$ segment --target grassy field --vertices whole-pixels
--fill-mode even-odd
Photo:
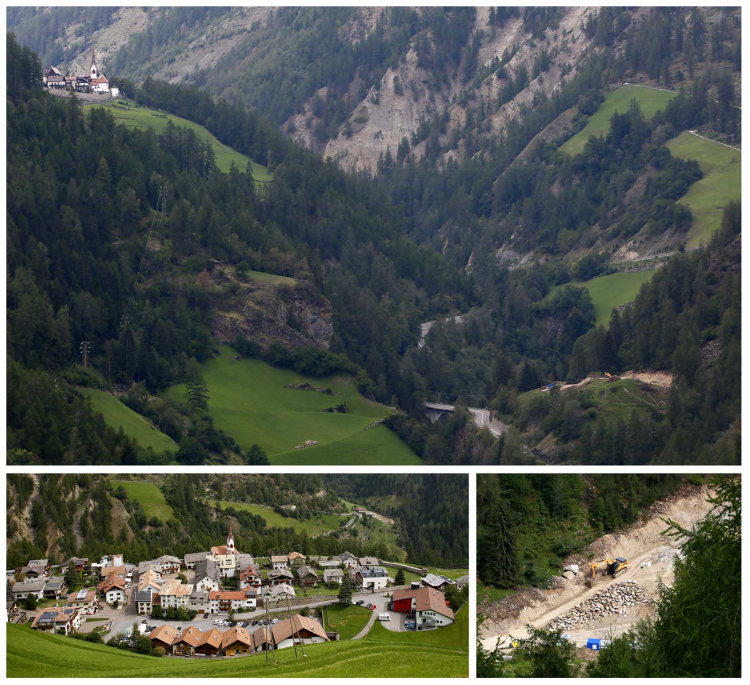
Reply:
[[[107,423],[116,429],[122,428],[125,434],[132,438],[143,448],[151,447],[157,452],[171,451],[176,452],[178,447],[172,439],[158,430],[145,418],[133,411],[111,394],[100,390],[88,388],[79,388],[82,392],[90,398],[93,406],[96,410],[102,413]]]
[[[294,285],[298,282],[296,279],[279,275],[264,272],[260,272],[252,270],[248,270],[246,274],[248,277],[257,282],[266,285]]]
[[[141,106],[130,100],[119,99],[113,102],[103,105],[97,104],[89,105],[85,109],[98,108],[105,108],[112,113],[117,124],[121,124],[141,130],[152,128],[158,133],[162,133],[167,127],[167,122],[171,121],[174,125],[192,129],[202,143],[210,142],[214,149],[218,168],[224,172],[229,172],[233,161],[238,170],[244,171],[251,160],[246,156],[221,143],[204,127],[185,119],[149,108]],[[266,167],[252,161],[253,177],[257,182],[269,182],[272,178]]]
[[[342,640],[349,640],[360,632],[367,623],[372,613],[371,611],[360,606],[348,606],[334,605],[325,608],[326,626],[326,630],[336,630],[339,634]]]
[[[469,635],[469,624],[468,620],[469,606],[467,602],[457,614],[455,622],[448,627],[422,632],[394,632],[386,629],[378,620],[364,639],[365,641],[391,645],[409,645],[415,648],[431,645],[455,649],[458,653],[465,654],[468,661]]]
[[[275,512],[272,508],[264,507],[259,505],[233,502],[223,500],[218,502],[222,509],[231,508],[248,512],[263,517],[269,527],[290,527],[299,532],[306,531],[311,536],[338,528],[340,520],[347,520],[346,517],[334,515],[321,515],[305,521],[301,521],[291,517],[287,518]],[[212,506],[216,505],[216,500],[209,500]]]
[[[110,647],[88,643],[57,635],[39,634],[27,627],[8,625],[6,648],[6,677],[60,678],[115,677],[132,678],[233,677],[468,677],[468,652],[458,644],[447,640],[435,640],[441,632],[459,637],[452,627],[425,634],[392,634],[397,639],[370,639],[305,645],[306,658],[295,658],[295,649],[286,649],[275,652],[276,664],[266,662],[266,655],[261,655],[215,660],[159,658],[135,654]],[[464,628],[468,640],[468,624]]]
[[[114,488],[122,486],[126,492],[129,499],[135,501],[139,502],[145,514],[148,519],[155,517],[161,521],[166,521],[171,520],[174,516],[171,506],[167,503],[163,493],[155,483],[140,481],[114,480],[109,480],[110,484]]]
[[[611,318],[612,309],[631,302],[635,299],[642,284],[650,280],[656,270],[652,270],[639,272],[619,272],[597,277],[585,282],[574,282],[570,284],[588,289],[592,300],[597,325],[607,326]],[[565,286],[555,286],[545,298],[546,301],[551,298],[557,289]]]
[[[676,97],[677,93],[667,92],[634,86],[622,86],[616,90],[609,93],[595,114],[592,115],[585,127],[562,146],[560,150],[572,156],[582,152],[589,137],[594,136],[605,135],[609,132],[610,120],[615,112],[622,113],[627,111],[632,100],[636,99],[644,116],[649,119],[658,111],[664,109],[670,100]]]
[[[715,142],[699,138],[688,132],[684,132],[668,142],[667,146],[675,157],[697,160],[705,176],[690,186],[687,193],[678,201],[690,207],[693,214],[693,220],[688,236],[687,247],[698,246],[701,242],[708,243],[712,235],[720,226],[723,209],[729,201],[741,199],[741,153]]]
[[[390,410],[359,395],[353,378],[345,376],[314,378],[303,376],[291,370],[274,368],[259,360],[237,358],[236,352],[227,346],[221,346],[219,356],[203,365],[203,374],[209,390],[209,411],[218,427],[234,437],[243,448],[250,448],[255,442],[267,453],[272,464],[296,465],[307,464],[420,464],[421,460],[393,433],[383,425],[366,430],[373,422],[386,416]],[[285,386],[306,382],[313,386],[330,388],[336,395],[293,389]],[[178,385],[167,390],[167,395],[179,402],[184,402],[184,385]],[[347,414],[329,413],[324,410],[345,402],[348,406]],[[321,445],[297,450],[295,446],[303,444],[307,439],[320,441]]]

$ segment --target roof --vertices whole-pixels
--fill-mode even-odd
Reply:
[[[267,597],[272,597],[275,595],[289,594],[292,596],[296,596],[295,590],[291,585],[287,584],[281,584],[276,586],[268,588],[266,594]]]
[[[343,571],[340,569],[326,569],[323,573],[323,578],[325,582],[332,578],[343,578]]]
[[[271,563],[275,563],[288,562],[290,558],[286,555],[272,555],[270,558]]]
[[[84,558],[72,557],[61,565],[63,567],[68,566],[71,562],[75,565],[83,565],[87,564],[89,560],[88,558]]]
[[[287,570],[273,570],[268,572],[268,579],[270,580],[278,578],[287,578],[292,579],[293,575],[291,571]]]
[[[222,573],[217,562],[210,559],[205,559],[197,563],[195,575],[195,582],[197,583],[206,578],[210,578],[218,582]]]
[[[439,587],[448,582],[450,584],[454,584],[453,581],[449,581],[447,578],[441,577],[431,573],[429,573],[424,577],[420,580],[427,585],[434,587]]]
[[[362,568],[357,572],[364,578],[368,578],[387,577],[387,573],[386,570],[380,567],[375,567],[373,568]]]
[[[345,551],[339,555],[339,560],[343,561],[350,558],[352,559],[356,559],[356,557],[351,553],[347,551]]]
[[[454,617],[453,611],[446,605],[444,592],[428,587],[424,587],[417,590],[398,590],[393,593],[393,602],[405,599],[411,598],[415,600],[414,607],[416,611],[432,610],[450,618]]]
[[[288,555],[288,558],[290,561],[299,558],[303,559],[307,558],[302,554],[297,552],[293,552]]]
[[[161,564],[180,564],[181,560],[177,557],[170,555],[163,555],[158,557],[155,561]]]
[[[172,644],[177,636],[176,628],[167,624],[156,627],[149,635],[149,637],[152,641],[157,639],[168,645]]]
[[[156,587],[160,586],[161,582],[160,575],[156,572],[150,569],[144,573],[139,575],[139,579],[138,584],[139,590],[142,590],[149,585],[152,585]]]
[[[271,628],[275,644],[278,644],[284,640],[290,638],[300,630],[306,630],[311,633],[326,640],[329,640],[322,625],[314,620],[298,614],[280,622]]]
[[[136,591],[134,597],[134,602],[152,602],[152,592],[148,591]]]
[[[272,632],[267,628],[264,627],[254,631],[251,635],[252,647],[255,651],[256,650],[263,645],[268,644],[273,644]]]
[[[102,581],[97,588],[105,593],[111,589],[116,588],[122,590],[126,589],[126,584],[125,580],[118,576],[111,576]]]
[[[203,632],[200,644],[200,646],[205,645],[209,645],[217,649],[221,647],[222,643],[222,634],[217,628],[212,628],[211,630]]]
[[[189,553],[185,555],[184,559],[186,564],[191,563],[196,563],[205,559],[209,556],[209,552],[199,552],[195,553]]]
[[[121,566],[111,566],[105,567],[100,569],[100,575],[104,576],[117,575],[126,575],[125,567],[120,565]]]
[[[318,565],[322,568],[336,568],[340,566],[342,562],[340,559],[334,559],[332,560],[323,560],[318,562]]]
[[[177,644],[181,642],[185,642],[193,647],[197,647],[202,641],[203,636],[202,631],[194,627],[190,626],[180,634],[181,635],[173,640],[172,644]]]
[[[55,577],[48,579],[46,584],[45,589],[61,588],[65,586],[65,579],[61,577]]]
[[[318,577],[316,572],[305,565],[301,565],[297,571],[298,577],[303,578],[310,575],[316,578]]]
[[[176,597],[190,596],[194,586],[191,584],[184,584],[174,578],[173,580],[166,581],[159,593],[160,596],[178,596]]]
[[[70,593],[68,596],[68,603],[80,602],[84,602],[88,603],[93,602],[96,598],[96,594],[95,590],[82,590],[76,593]],[[85,592],[87,594],[82,594]]]
[[[252,554],[236,554],[235,556],[236,568],[244,569],[250,566],[253,566],[255,562]]]
[[[246,579],[250,577],[260,577],[260,573],[252,566],[247,568],[240,573],[240,580]]]
[[[12,589],[15,595],[22,592],[38,592],[44,589],[47,581],[44,579],[39,580],[30,581],[19,583],[14,584]]]
[[[246,596],[244,591],[211,591],[210,594],[210,599],[227,600],[245,600]]]
[[[240,642],[249,646],[252,646],[252,640],[248,631],[240,627],[234,627],[224,633],[222,639],[222,647],[226,648],[226,647],[235,643]]]
[[[379,562],[377,558],[371,556],[359,558],[359,562],[360,566],[377,566]]]
[[[64,625],[68,623],[74,616],[76,612],[59,608],[52,608],[38,613],[33,620],[31,626],[33,628],[41,624],[52,625],[59,623]]]

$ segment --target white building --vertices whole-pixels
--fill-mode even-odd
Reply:
[[[385,589],[387,587],[388,579],[387,571],[380,567],[362,568],[356,570],[355,575],[355,579],[364,591]]]
[[[166,581],[159,594],[161,605],[163,610],[171,608],[179,608],[188,609],[189,599],[193,591],[193,584],[183,584],[179,581],[175,580]]]
[[[270,559],[273,570],[287,570],[289,566],[289,559],[287,555],[278,555],[274,556],[271,556]]]

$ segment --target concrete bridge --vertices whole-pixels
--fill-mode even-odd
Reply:
[[[493,418],[490,410],[488,409],[467,407],[468,411],[474,416],[474,421],[477,426],[481,428],[488,428],[489,432],[497,439],[508,429],[507,425],[498,420]],[[432,424],[439,420],[441,416],[455,411],[455,405],[425,402],[424,405],[426,413]]]

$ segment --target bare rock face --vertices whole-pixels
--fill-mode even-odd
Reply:
[[[222,343],[231,343],[241,334],[265,348],[273,342],[279,342],[291,347],[311,345],[323,348],[329,348],[333,336],[332,311],[330,303],[318,294],[310,283],[299,280],[294,288],[278,288],[274,286],[247,284],[231,302],[229,308],[224,304],[212,317],[211,328],[214,337]]]

